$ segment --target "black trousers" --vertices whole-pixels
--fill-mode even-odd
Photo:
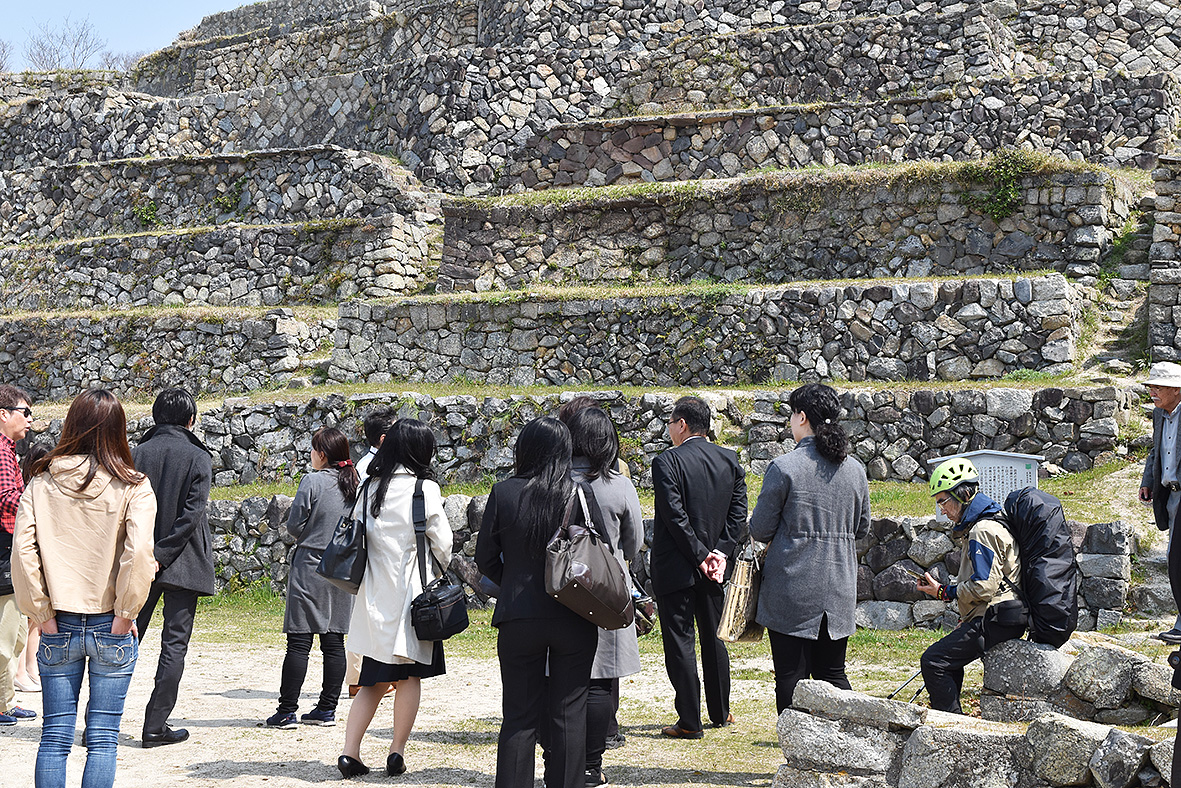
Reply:
[[[828,636],[827,617],[823,617],[816,640],[786,635],[772,630],[768,631],[775,673],[777,713],[781,713],[791,706],[795,688],[799,681],[808,678],[825,681],[839,688],[852,690],[845,671],[846,652],[848,638],[833,640]]]
[[[278,711],[282,713],[294,713],[298,707],[298,700],[305,677],[313,637],[313,633],[288,633],[286,654],[283,662]],[[318,637],[323,658],[323,683],[321,693],[315,707],[322,710],[336,710],[346,670],[346,660],[343,633],[319,633]]]
[[[725,723],[729,713],[730,677],[728,654],[724,644],[716,635],[724,599],[722,585],[702,579],[692,587],[657,597],[666,669],[675,693],[675,706],[678,716],[678,725],[683,729],[697,731],[703,728],[700,705],[702,679],[704,684],[708,717],[715,724]],[[701,646],[702,678],[698,676],[694,637],[695,622]]]
[[[598,639],[598,628],[589,622],[572,618],[537,620],[531,619],[502,622],[498,628],[498,654],[502,683],[502,703],[503,719],[498,739],[495,788],[533,788],[536,744],[543,726],[547,731],[544,785],[548,788],[584,788],[586,762],[586,720],[588,687]],[[547,662],[550,676],[546,680]]]
[[[920,660],[923,679],[930,698],[931,708],[958,714],[962,713],[959,699],[962,688],[965,666],[986,653],[984,616],[963,622],[954,630],[928,648]],[[994,645],[1021,636],[1025,630],[1024,626],[1017,628],[1005,628],[994,622],[989,627],[990,642]]]
[[[1167,553],[1167,568],[1172,592],[1176,606],[1181,612],[1181,543],[1181,524],[1174,522],[1169,531],[1169,543]],[[1166,495],[1181,495],[1167,490],[1167,488],[1157,488]],[[1178,519],[1181,519],[1181,512],[1178,512]],[[1166,502],[1166,512],[1168,507]]]
[[[195,591],[164,589],[153,583],[146,601],[137,618],[137,627],[141,642],[145,635],[158,602],[163,598],[163,617],[159,658],[152,692],[145,713],[143,732],[149,734],[163,733],[177,700],[179,684],[184,670],[186,655],[193,628],[198,596]]]
[[[618,687],[618,679],[590,679],[587,706],[587,747],[586,766],[587,770],[598,771],[602,766],[602,758],[606,748],[606,739],[610,732],[610,727],[615,718],[616,702],[611,689]]]

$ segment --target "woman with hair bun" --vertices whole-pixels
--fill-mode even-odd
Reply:
[[[301,480],[286,525],[288,532],[298,540],[290,561],[283,631],[287,634],[287,648],[283,664],[277,712],[264,722],[269,728],[292,729],[297,726],[296,712],[314,635],[318,635],[323,656],[323,686],[315,707],[297,721],[307,724],[330,726],[335,724],[335,713],[346,669],[344,645],[354,598],[316,573],[316,569],[341,517],[350,511],[356,499],[358,476],[351,458],[348,440],[338,428],[326,427],[312,435],[310,463],[314,471]]]
[[[870,523],[869,490],[864,466],[848,454],[849,438],[839,423],[841,409],[837,391],[826,385],[809,383],[794,390],[789,397],[791,430],[797,448],[770,463],[749,525],[752,537],[768,544],[756,618],[768,631],[776,677],[776,700],[778,712],[790,707],[796,684],[804,678],[823,680],[840,688],[852,689],[844,670],[848,636],[854,634],[857,578],[856,540],[867,535]]]

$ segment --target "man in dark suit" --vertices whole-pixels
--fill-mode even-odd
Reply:
[[[1153,411],[1153,446],[1145,462],[1139,497],[1143,503],[1152,505],[1156,524],[1159,530],[1169,532],[1167,552],[1169,577],[1175,601],[1181,611],[1181,548],[1173,543],[1178,537],[1177,523],[1181,515],[1181,416],[1181,365],[1170,362],[1160,362],[1152,365],[1146,384],[1155,407]],[[1181,614],[1172,628],[1155,636],[1168,643],[1181,645]]]
[[[737,547],[747,532],[747,498],[744,472],[734,452],[711,443],[706,436],[710,422],[710,408],[698,397],[683,397],[676,402],[667,428],[674,447],[655,458],[652,468],[656,508],[651,550],[651,580],[660,615],[666,668],[675,692],[676,723],[661,730],[668,737],[698,739],[704,735],[700,707],[701,683],[698,676],[694,640],[694,621],[699,631],[708,715],[715,728],[734,722],[729,709],[730,677],[727,650],[716,634],[723,603],[722,583]]]
[[[155,425],[132,452],[136,468],[149,478],[158,502],[154,553],[158,570],[146,602],[137,619],[139,638],[143,639],[157,603],[163,598],[163,621],[160,652],[153,693],[146,709],[142,740],[144,749],[185,741],[189,735],[186,729],[171,729],[166,723],[175,705],[199,596],[214,594],[214,565],[207,511],[212,473],[210,452],[191,431],[197,414],[195,398],[182,388],[162,390],[152,407]]]

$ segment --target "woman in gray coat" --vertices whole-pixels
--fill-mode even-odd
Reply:
[[[589,484],[602,515],[605,528],[620,564],[628,571],[627,563],[638,554],[644,532],[639,500],[633,483],[616,470],[619,450],[618,432],[608,415],[598,407],[586,407],[573,414],[568,423],[572,438],[574,481]],[[613,688],[619,678],[639,672],[641,667],[635,626],[616,630],[598,629],[598,641],[587,700],[587,735],[586,786],[598,786],[607,782],[602,772],[602,759],[609,727],[615,713]]]
[[[323,551],[329,542],[341,517],[351,510],[356,499],[358,477],[350,457],[348,440],[339,429],[325,427],[312,436],[311,464],[314,472],[305,476],[301,481],[288,518],[287,530],[299,540],[291,556],[283,631],[287,634],[287,648],[283,666],[277,713],[265,720],[268,728],[295,729],[299,695],[305,676],[313,635],[318,635],[323,656],[323,687],[316,706],[299,720],[306,724],[334,725],[336,708],[345,672],[344,635],[348,632],[354,596],[333,585],[316,573]]]
[[[865,470],[857,460],[848,456],[849,439],[839,423],[840,405],[836,392],[828,386],[812,383],[796,389],[789,396],[792,435],[797,448],[775,459],[769,466],[750,523],[751,537],[768,544],[756,618],[768,631],[776,677],[776,699],[778,712],[790,707],[796,683],[805,678],[821,679],[843,689],[852,689],[844,670],[847,638],[855,632],[857,569],[855,541],[868,533],[870,522],[869,494]]]

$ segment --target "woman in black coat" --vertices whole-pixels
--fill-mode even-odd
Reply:
[[[556,419],[543,417],[526,424],[516,443],[516,475],[493,486],[478,537],[476,557],[480,570],[501,587],[492,623],[498,628],[498,649],[503,689],[503,720],[499,736],[495,788],[531,788],[534,784],[534,751],[543,723],[549,730],[545,771],[545,788],[583,788],[585,775],[587,694],[598,638],[598,628],[552,598],[545,591],[545,547],[560,525],[574,486],[571,477],[571,437],[566,427]]]

